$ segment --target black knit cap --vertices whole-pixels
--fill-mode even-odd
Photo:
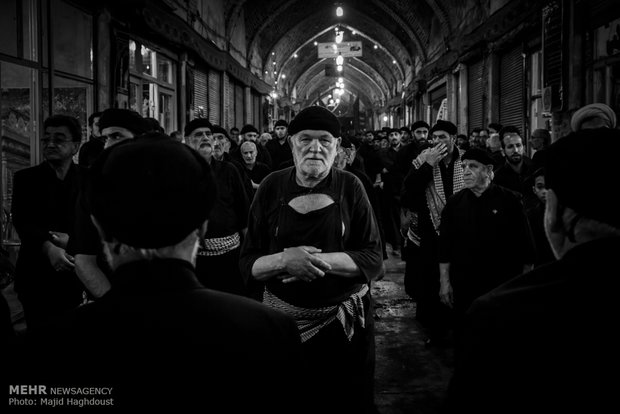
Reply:
[[[222,127],[218,125],[213,125],[211,128],[212,133],[215,134],[221,134],[225,135],[229,140],[230,138],[228,132]]]
[[[190,135],[193,131],[199,128],[207,128],[211,129],[213,127],[211,123],[207,119],[203,118],[195,118],[186,125],[184,129],[184,133],[186,137]]]
[[[242,134],[253,132],[258,134],[259,133],[257,129],[257,128],[250,124],[248,124],[243,126],[240,132],[241,135],[244,135]]]
[[[457,129],[456,125],[451,122],[443,120],[438,120],[434,126],[430,129],[429,134],[431,134],[436,131],[444,131],[448,133],[450,135],[456,135],[457,133]]]
[[[274,128],[279,126],[283,126],[288,128],[289,125],[287,121],[282,119],[280,119],[275,123]]]
[[[323,130],[329,132],[333,137],[337,138],[341,136],[341,127],[338,118],[329,110],[320,106],[310,106],[300,111],[291,122],[288,129],[289,134],[292,135],[304,130]]]
[[[90,210],[101,225],[109,242],[114,238],[127,245],[139,248],[158,248],[177,244],[201,225],[208,216],[216,197],[216,187],[209,164],[193,149],[161,133],[160,138],[127,140],[105,150],[89,170],[90,178],[86,194]]]
[[[548,147],[545,152],[545,184],[547,188],[553,190],[561,204],[569,207],[582,215],[608,224],[620,229],[620,200],[614,190],[620,180],[620,169],[618,169],[618,154],[620,154],[620,131],[615,129],[601,128],[581,130],[561,138]]]
[[[485,165],[493,165],[494,162],[489,153],[485,150],[478,148],[471,148],[464,153],[461,157],[462,160],[474,160],[479,162]]]
[[[430,130],[430,128],[429,124],[424,121],[420,121],[422,120],[414,122],[411,126],[411,130],[413,133],[416,129],[424,127],[425,128]]]
[[[130,131],[135,135],[139,135],[148,132],[150,127],[145,119],[138,113],[132,110],[116,108],[109,108],[102,112],[99,122],[99,126],[100,130],[110,127],[120,127],[125,128]]]

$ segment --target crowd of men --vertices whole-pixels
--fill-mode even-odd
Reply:
[[[456,368],[447,401],[453,412],[492,411],[502,399],[522,399],[501,412],[527,408],[537,398],[557,398],[566,389],[576,388],[561,359],[550,346],[569,339],[570,327],[564,315],[575,298],[591,308],[583,313],[606,312],[606,300],[595,301],[596,291],[579,291],[565,273],[584,278],[591,258],[597,256],[596,270],[618,265],[600,253],[618,248],[618,206],[606,188],[618,174],[612,165],[620,140],[613,111],[599,103],[577,110],[571,122],[574,132],[553,142],[547,129],[533,131],[527,151],[525,137],[518,127],[493,123],[463,136],[449,120],[418,121],[407,127],[343,134],[337,118],[324,107],[306,107],[289,123],[278,119],[272,132],[260,133],[253,124],[229,130],[200,118],[191,120],[183,130],[166,135],[156,122],[127,109],[109,109],[89,116],[90,139],[83,145],[79,120],[62,114],[45,119],[41,143],[43,163],[14,174],[12,214],[21,243],[16,269],[15,289],[23,307],[28,330],[26,340],[12,337],[10,328],[2,330],[30,364],[9,373],[49,380],[49,372],[63,371],[65,381],[76,382],[86,364],[90,373],[79,381],[117,383],[119,400],[128,405],[158,405],[149,396],[167,394],[162,403],[179,404],[174,397],[185,387],[195,394],[183,403],[208,407],[214,402],[199,398],[203,385],[214,399],[240,409],[259,407],[277,412],[302,412],[328,406],[339,412],[377,412],[373,401],[374,337],[370,283],[383,277],[383,261],[391,254],[406,260],[405,289],[417,303],[416,317],[432,345],[442,345],[452,337],[456,348]],[[182,378],[197,359],[207,375],[197,383]],[[321,381],[325,398],[309,401],[303,391]],[[532,337],[531,327],[545,342],[541,351],[523,339]],[[539,393],[562,373],[565,379],[545,397]],[[59,358],[42,357],[41,346],[51,347]],[[594,375],[599,371],[577,364],[579,373]],[[512,361],[501,349],[526,354]],[[600,159],[598,176],[587,161]],[[541,320],[555,325],[548,334]],[[543,297],[558,307],[548,311]],[[548,368],[539,351],[553,362]],[[123,343],[122,358],[114,347]],[[135,365],[128,375],[125,363]],[[243,376],[245,387],[235,383]]]

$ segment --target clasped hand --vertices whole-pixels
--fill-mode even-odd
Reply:
[[[283,284],[299,280],[309,282],[324,276],[327,271],[331,270],[331,265],[326,262],[314,254],[321,253],[321,250],[312,246],[299,246],[297,247],[285,248],[282,254],[282,260],[287,274],[281,276]]]

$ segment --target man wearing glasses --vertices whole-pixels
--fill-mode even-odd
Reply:
[[[12,214],[14,218],[14,224],[21,241],[21,245],[16,265],[15,289],[23,308],[28,330],[32,331],[44,327],[47,322],[64,311],[77,307],[81,303],[82,293],[82,286],[74,271],[74,259],[66,250],[74,220],[75,206],[81,173],[79,167],[73,163],[72,158],[79,150],[81,139],[81,126],[77,119],[64,115],[54,115],[44,120],[44,135],[40,142],[44,161],[39,165],[21,170],[14,174],[13,187]]]

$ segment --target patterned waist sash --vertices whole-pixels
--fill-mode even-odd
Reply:
[[[197,254],[201,256],[215,256],[222,255],[231,251],[239,247],[240,245],[240,236],[238,232],[231,235],[218,238],[205,238],[200,245]]]
[[[313,337],[324,327],[336,319],[340,322],[349,341],[350,341],[354,334],[354,330],[357,323],[363,328],[365,327],[365,318],[362,298],[369,290],[368,285],[365,284],[361,289],[339,304],[320,308],[303,308],[295,306],[284,301],[277,297],[266,288],[264,294],[263,303],[270,307],[280,310],[292,316],[295,320],[300,333],[302,343]]]

